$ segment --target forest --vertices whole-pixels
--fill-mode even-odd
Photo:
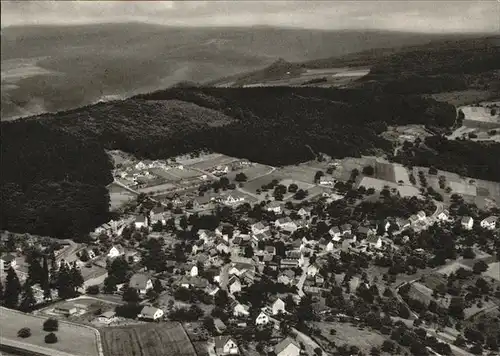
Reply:
[[[375,95],[372,91],[316,88],[265,87],[261,88],[173,88],[121,101],[102,103],[64,112],[1,123],[2,132],[1,189],[3,198],[1,228],[13,231],[20,231],[69,238],[77,238],[109,219],[106,185],[112,181],[112,166],[105,149],[119,149],[143,158],[163,158],[204,149],[275,166],[294,164],[315,158],[308,146],[315,152],[323,152],[336,158],[366,154],[391,154],[392,143],[378,136],[390,125],[418,124],[446,128],[454,123],[456,112],[454,106],[416,96],[390,95],[385,94]],[[449,167],[451,160],[443,161],[435,159],[433,163],[437,168]],[[459,167],[468,165],[459,152],[453,164]],[[487,156],[486,148],[477,143],[475,155]],[[487,167],[487,171],[494,176],[496,167]],[[450,148],[457,150],[461,142]],[[489,160],[486,164],[491,166],[494,162]]]

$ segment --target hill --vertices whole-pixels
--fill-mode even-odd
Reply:
[[[54,112],[96,103],[100,100],[119,99],[168,87],[180,81],[206,82],[240,73],[245,73],[269,66],[279,58],[289,62],[298,62],[333,56],[339,56],[372,48],[390,47],[427,42],[437,36],[410,33],[375,31],[326,31],[263,27],[203,28],[184,28],[134,23],[124,24],[101,24],[66,26],[32,26],[3,28],[1,35],[2,83],[1,114],[3,120],[49,112]]]

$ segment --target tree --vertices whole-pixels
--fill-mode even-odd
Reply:
[[[244,256],[248,258],[250,258],[254,256],[254,252],[252,246],[246,246],[244,250]]]
[[[53,333],[50,333],[46,335],[44,339],[46,344],[53,344],[57,342],[58,340],[57,336]]]
[[[394,351],[395,347],[394,343],[393,342],[389,340],[385,340],[382,345],[382,351],[389,353],[392,353]]]
[[[104,290],[103,288],[104,293],[106,293],[110,294],[116,292],[117,288],[117,280],[115,276],[111,275],[110,275],[104,279]]]
[[[124,256],[116,257],[107,268],[108,272],[108,279],[110,275],[111,276],[115,277],[116,282],[117,284],[124,283],[128,278],[130,274],[130,267]]]
[[[481,344],[477,343],[470,348],[470,352],[476,355],[482,355],[483,352],[483,348]]]
[[[99,294],[100,290],[99,289],[99,285],[92,285],[87,287],[86,292],[88,294],[95,295]]]
[[[152,270],[158,272],[164,271],[166,267],[165,262],[167,258],[163,247],[158,239],[148,239],[148,240],[142,254],[142,260],[144,265],[148,270]]]
[[[153,290],[157,293],[159,294],[163,292],[165,289],[159,279],[154,279],[153,282]]]
[[[131,287],[127,287],[124,292],[123,295],[123,300],[130,303],[136,303],[140,301],[140,298],[138,292],[135,288]]]
[[[7,272],[5,288],[4,297],[4,303],[7,308],[11,308],[13,309],[17,308],[19,300],[19,296],[21,292],[21,285],[19,281],[18,277],[14,269],[10,267]]]
[[[293,198],[297,200],[301,200],[305,198],[306,198],[307,194],[307,192],[302,189],[300,189],[294,194]]]
[[[322,171],[317,171],[315,174],[314,179],[314,183],[317,183],[324,174]]]
[[[367,166],[363,167],[362,172],[363,174],[368,176],[372,176],[374,173],[375,172],[374,167],[369,165],[370,166]]]
[[[23,294],[21,298],[20,309],[20,310],[24,312],[28,312],[32,310],[33,306],[36,304],[36,300],[34,296],[32,287],[28,280],[27,280],[23,288]]]
[[[322,354],[322,349],[319,347],[315,348],[314,351],[315,355],[321,356]]]
[[[296,193],[298,190],[298,185],[294,183],[293,183],[291,184],[290,184],[288,188],[288,192],[292,193]]]
[[[473,266],[473,272],[476,274],[480,274],[488,270],[488,264],[481,260],[481,261],[476,262]]]
[[[43,330],[46,331],[57,331],[58,329],[58,320],[54,318],[48,318],[43,324]]]
[[[77,266],[75,261],[70,272],[70,276],[71,286],[73,290],[73,294],[76,294],[77,289],[81,288],[84,284],[84,280],[80,269]]]
[[[237,174],[236,173],[235,180],[238,182],[243,182],[247,181],[248,178],[247,177],[245,174],[246,173],[241,172]]]
[[[23,338],[27,338],[31,336],[32,335],[31,330],[30,328],[25,327],[23,328],[22,328],[18,331],[17,336]]]
[[[3,284],[0,280],[0,305],[3,305],[4,295],[4,291]]]

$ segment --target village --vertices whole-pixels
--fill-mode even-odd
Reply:
[[[99,330],[110,330],[114,327],[173,321],[182,322],[192,340],[203,341],[197,355],[258,355],[295,356],[301,355],[404,354],[464,355],[484,350],[498,351],[498,338],[485,339],[479,344],[472,335],[462,337],[463,325],[473,325],[477,314],[497,321],[500,302],[500,269],[498,260],[500,184],[470,179],[424,167],[408,168],[373,157],[333,160],[326,157],[296,166],[272,167],[218,154],[199,153],[163,161],[141,161],[117,152],[110,152],[115,164],[114,181],[109,187],[111,203],[116,218],[99,227],[82,242],[3,233],[1,262],[2,284],[14,272],[21,282],[33,277],[34,265],[46,265],[49,278],[63,270],[78,271],[73,293],[62,292],[57,278],[49,284],[34,284],[33,293],[37,307],[32,314],[91,326]]]

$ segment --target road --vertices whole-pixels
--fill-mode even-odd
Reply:
[[[296,286],[298,290],[298,295],[302,298],[305,294],[303,291],[303,286],[307,277],[307,267],[309,266],[309,262],[306,262],[304,266],[302,268],[302,274]]]

